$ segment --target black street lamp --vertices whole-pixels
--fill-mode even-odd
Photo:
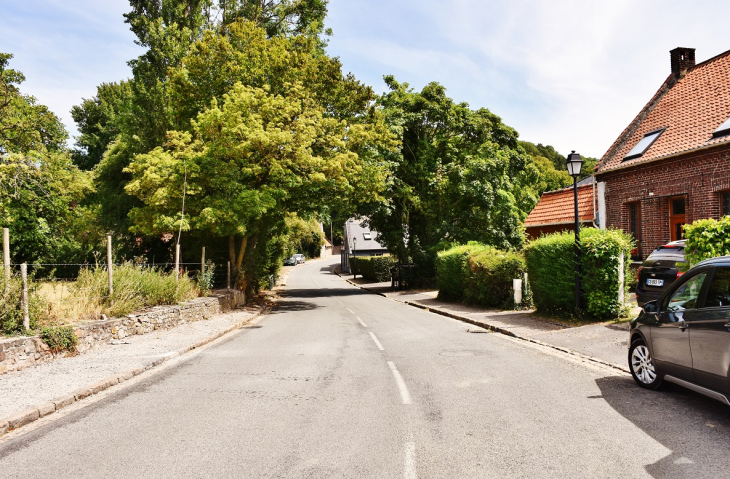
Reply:
[[[353,237],[353,256],[354,260],[353,271],[353,280],[356,279],[356,268],[357,264],[356,253],[356,247],[357,237]]]
[[[575,260],[576,280],[575,289],[576,313],[579,313],[582,308],[581,301],[581,281],[580,283],[581,268],[580,235],[577,184],[577,178],[580,174],[583,161],[582,157],[573,150],[567,157],[566,165],[569,175],[573,177],[574,183],[574,203],[575,225]]]

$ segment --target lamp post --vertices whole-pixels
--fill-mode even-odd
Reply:
[[[576,313],[579,313],[582,308],[581,301],[581,280],[580,282],[581,268],[580,237],[579,215],[578,206],[577,178],[580,174],[583,161],[582,157],[573,150],[568,156],[566,161],[566,165],[569,175],[573,177],[574,183],[574,204],[575,226],[575,268],[576,272],[575,291]]]
[[[356,279],[356,268],[357,264],[356,253],[356,245],[357,239],[355,236],[353,239],[353,256],[354,260],[353,271],[353,280]]]

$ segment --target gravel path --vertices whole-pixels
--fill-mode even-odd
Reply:
[[[91,385],[108,377],[132,369],[142,367],[146,364],[167,354],[192,345],[235,324],[239,324],[254,316],[258,309],[244,309],[217,315],[209,319],[184,324],[173,329],[156,331],[145,335],[132,336],[124,339],[128,344],[105,345],[74,357],[59,359],[33,367],[0,375],[0,418],[11,415]]]

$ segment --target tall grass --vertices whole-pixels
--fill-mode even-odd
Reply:
[[[103,313],[111,317],[121,316],[137,310],[158,305],[175,304],[199,296],[199,290],[193,281],[184,272],[177,280],[174,273],[166,273],[153,268],[145,268],[129,263],[115,268],[113,272],[113,294],[109,297],[107,270],[101,267],[88,268],[81,271],[74,287],[81,297],[85,298],[91,305],[98,305]]]
[[[0,272],[0,333],[9,334],[23,332],[23,313],[21,307],[22,282],[19,276],[11,276],[9,281],[5,279],[5,275]],[[28,293],[28,305],[30,324],[30,328],[34,329],[38,324],[46,319],[47,315],[46,301],[39,293],[34,283],[30,281]]]

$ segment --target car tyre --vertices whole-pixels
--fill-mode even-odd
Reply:
[[[629,350],[628,358],[629,362],[629,366],[632,376],[638,385],[644,388],[652,390],[658,390],[664,386],[664,382],[656,370],[654,362],[649,349],[643,340],[635,340],[632,344]]]

